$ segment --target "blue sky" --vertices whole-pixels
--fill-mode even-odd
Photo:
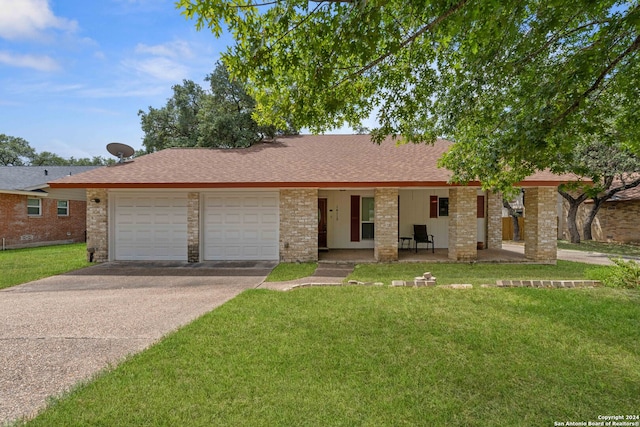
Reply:
[[[143,135],[137,113],[150,107],[161,107],[172,94],[171,87],[187,78],[204,85],[203,79],[213,68],[220,55],[231,41],[227,39],[216,39],[209,30],[195,31],[195,22],[186,20],[175,7],[173,0],[0,0],[0,133],[26,139],[37,152],[50,151],[64,157],[109,157],[105,145],[116,140],[140,149]]]

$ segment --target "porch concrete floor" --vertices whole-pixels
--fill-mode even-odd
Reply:
[[[330,249],[327,251],[319,251],[319,262],[337,263],[344,262],[371,263],[375,262],[374,253],[374,249]],[[533,261],[527,260],[522,252],[506,249],[485,249],[483,250],[478,250],[476,262],[487,263],[529,263]],[[398,251],[398,262],[454,262],[448,258],[448,249],[436,249],[434,254],[431,250],[420,248],[416,254],[415,249],[403,249]]]

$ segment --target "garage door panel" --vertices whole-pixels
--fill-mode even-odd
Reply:
[[[218,241],[224,238],[224,234],[222,230],[213,230],[209,228],[207,229],[206,229],[204,234],[210,239],[214,241]]]
[[[250,242],[251,240],[256,241],[261,239],[262,235],[259,230],[245,230],[242,234],[242,238],[245,240]]]
[[[241,239],[242,234],[241,230],[235,229],[237,230],[225,230],[222,234],[224,239],[231,245],[234,244],[231,242],[235,241],[239,243]]]
[[[244,256],[245,255],[250,257],[252,256],[254,257],[259,255],[260,253],[260,248],[256,246],[245,246],[243,249]]]
[[[278,233],[275,231],[262,231],[261,235],[261,239],[270,241],[275,240],[277,241],[278,237]]]
[[[247,208],[255,207],[259,207],[261,206],[260,199],[257,197],[252,197],[250,196],[244,199],[244,207],[249,207]]]
[[[243,219],[242,219],[244,224],[259,224],[259,215],[255,213],[247,213],[243,215]]]
[[[279,255],[278,248],[279,224],[279,197],[277,192],[244,192],[235,194],[223,193],[204,195],[204,259],[209,260],[277,260]]]
[[[242,207],[242,202],[240,198],[238,197],[230,197],[224,204],[225,207],[231,208],[238,207]]]
[[[224,222],[224,217],[221,213],[211,212],[207,217],[207,224],[223,224]],[[216,206],[212,207],[209,208],[216,208]]]
[[[242,224],[242,215],[239,211],[238,213],[230,214],[226,214],[224,217],[224,221],[223,223],[228,225],[233,224],[239,225]]]
[[[172,193],[164,195],[135,194],[115,195],[115,260],[187,260],[187,199],[185,193]]]

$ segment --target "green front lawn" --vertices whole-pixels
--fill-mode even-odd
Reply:
[[[437,285],[468,283],[473,285],[490,284],[495,284],[497,280],[510,279],[516,280],[531,279],[543,280],[554,279],[562,280],[584,279],[594,267],[587,264],[564,261],[558,261],[556,265],[519,264],[467,263],[409,263],[387,264],[363,264],[357,265],[353,273],[347,278],[364,282],[381,282],[388,285],[394,280],[403,280],[410,281],[426,272],[431,272],[437,279]]]
[[[13,249],[0,252],[0,289],[66,272],[88,266],[86,251],[86,244],[72,244],[20,249]]]
[[[304,288],[286,293],[252,289],[199,319],[59,401],[28,425],[215,426],[401,426],[553,426],[554,422],[597,421],[598,415],[637,414],[640,391],[640,292],[611,289],[476,289],[462,291],[438,288],[347,287]]]

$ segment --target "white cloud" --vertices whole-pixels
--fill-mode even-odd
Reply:
[[[193,52],[188,43],[184,41],[177,40],[175,41],[151,46],[143,44],[138,44],[135,49],[136,54],[146,54],[171,58],[189,58],[193,57]]]
[[[48,0],[0,0],[0,9],[2,12],[0,15],[0,37],[7,39],[37,38],[41,36],[43,32],[49,29],[54,29],[68,31],[74,31],[77,27],[77,22],[72,20],[55,16],[51,10]]]
[[[155,58],[140,59],[124,61],[123,63],[126,67],[131,68],[137,72],[151,77],[157,80],[176,82],[188,77],[189,71],[187,67],[181,63],[162,57],[157,57]]]
[[[45,55],[15,54],[0,51],[0,63],[15,67],[36,69],[34,70],[49,72],[58,70],[60,67],[58,63],[52,58]]]
[[[135,57],[122,61],[123,66],[143,76],[147,79],[150,78],[159,81],[178,82],[183,79],[188,78],[190,70],[187,65],[189,59],[194,57],[193,51],[189,44],[185,41],[179,40],[154,45],[139,44],[134,48]]]
[[[167,90],[166,86],[147,86],[140,84],[133,86],[124,85],[104,87],[97,87],[89,89],[84,89],[78,92],[79,95],[89,98],[134,98],[154,96],[158,96],[164,94]]]

